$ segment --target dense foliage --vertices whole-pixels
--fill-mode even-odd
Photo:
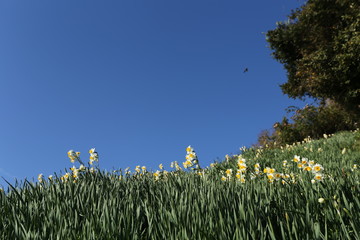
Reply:
[[[307,105],[303,108],[291,107],[287,109],[288,113],[292,114],[290,118],[284,117],[282,121],[274,124],[272,132],[268,131],[263,131],[258,138],[258,146],[274,146],[274,144],[280,145],[291,144],[302,140],[308,137],[315,139],[321,138],[325,134],[332,134],[341,131],[357,129],[358,121],[355,115],[344,110],[340,105],[330,101],[328,103],[320,106]]]
[[[284,117],[282,121],[275,123],[273,129],[264,131],[259,136],[257,145],[291,144],[307,137],[318,138],[324,135],[346,130],[353,130],[359,127],[360,109],[360,2],[356,0],[307,0],[303,6],[292,12],[287,21],[278,23],[276,29],[267,32],[267,39],[273,52],[273,57],[284,65],[288,76],[287,82],[281,85],[282,91],[290,97],[303,99],[310,97],[317,101],[317,106],[307,106],[301,109],[291,108],[287,109],[293,114],[290,118]]]
[[[357,139],[359,132],[346,132],[315,141],[307,139],[301,143],[275,149],[253,148],[248,149],[242,148],[242,155],[228,156],[223,162],[211,164],[209,168],[184,170],[175,162],[175,170],[167,172],[161,164],[157,172],[148,172],[145,167],[137,166],[134,172],[118,170],[110,173],[81,165],[64,174],[46,179],[40,174],[38,183],[25,181],[0,192],[0,239],[7,239],[360,239],[360,227],[360,172],[357,166],[360,156]],[[184,167],[188,166],[189,159],[198,161],[193,149],[189,147]],[[69,157],[74,164],[80,161],[78,152],[69,151]],[[98,161],[98,154],[92,149],[90,153],[90,162]]]
[[[323,99],[330,99],[338,103],[348,110],[357,113],[360,117],[360,3],[358,0],[308,0],[303,6],[292,13],[287,22],[278,23],[277,28],[267,32],[267,39],[273,52],[274,58],[281,62],[287,71],[288,75],[288,80],[285,84],[281,85],[283,92],[294,98],[301,98],[307,96]]]

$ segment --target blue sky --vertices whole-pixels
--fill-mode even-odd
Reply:
[[[101,169],[125,168],[139,165],[154,169],[161,163],[168,169],[172,161],[184,161],[187,146],[192,145],[197,153],[201,165],[206,166],[218,159],[223,159],[226,154],[237,154],[241,146],[252,146],[261,130],[268,129],[285,115],[284,109],[291,105],[303,106],[304,102],[292,100],[282,93],[278,85],[286,81],[286,73],[281,64],[272,59],[271,52],[265,39],[265,32],[276,27],[275,22],[285,20],[291,10],[301,5],[303,1],[291,0],[258,1],[221,0],[139,0],[95,1],[91,0],[33,1],[14,1],[6,0],[0,2],[0,107],[1,111],[0,138],[0,175],[11,182],[16,178],[20,180],[26,178],[31,179],[42,173],[46,176],[72,166],[67,156],[67,150],[80,151],[83,160],[88,161],[88,149],[95,147],[99,154]],[[250,70],[243,74],[245,68]]]

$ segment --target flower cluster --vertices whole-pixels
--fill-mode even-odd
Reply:
[[[153,173],[154,178],[156,181],[162,178],[162,179],[166,179],[166,178],[169,173],[168,171],[164,170],[163,171],[157,170],[157,171]]]
[[[170,167],[173,168],[177,169],[175,170],[178,171],[182,170],[182,169],[178,163],[177,161],[173,161],[173,163],[172,161]]]
[[[239,155],[238,158],[237,165],[238,167],[235,174],[235,178],[242,183],[245,183],[246,181],[245,175],[247,170],[246,160],[243,157],[242,159],[242,155]],[[222,181],[230,181],[233,175],[233,169],[228,169],[225,172],[225,176],[224,174],[221,178]]]
[[[246,160],[243,158],[242,157],[240,154],[238,157],[237,165],[238,167],[238,172],[243,173],[245,173],[247,169]]]
[[[189,145],[186,149],[187,153],[186,158],[185,156],[186,160],[183,164],[184,168],[189,168],[196,169],[194,170],[200,169],[197,156],[193,148]]]
[[[43,181],[43,174],[42,173],[38,175],[38,179],[39,183],[42,183]]]
[[[267,178],[271,184],[274,180],[278,180],[279,178],[276,177],[280,176],[274,171],[276,171],[275,168],[266,167],[266,168],[262,171],[266,174]]]
[[[70,150],[69,152],[68,150],[68,157],[69,157],[71,162],[74,163],[76,162],[74,161],[79,161],[80,159],[80,152],[75,152],[74,150]]]
[[[71,178],[72,178],[74,183],[75,182],[79,179],[80,173],[86,171],[87,168],[84,165],[80,158],[80,152],[75,152],[74,150],[70,150],[69,152],[68,150],[68,156],[70,159],[71,163],[79,162],[80,164],[79,168],[77,168],[73,165],[74,166],[70,168],[71,172],[67,172],[59,178],[62,182],[66,182]],[[98,154],[95,150],[95,148],[93,148],[89,150],[90,155],[90,159],[89,163],[91,166],[94,162],[98,162]],[[43,175],[39,173],[38,180],[41,183],[43,180]],[[89,168],[89,172],[94,173],[96,168],[93,167]],[[47,178],[52,181],[52,175],[51,175]]]
[[[254,173],[257,175],[261,174],[260,173],[260,164],[258,163],[257,162],[254,166]]]
[[[93,165],[94,162],[98,162],[98,154],[95,150],[95,148],[93,148],[89,150],[90,158],[89,164],[92,165]]]
[[[141,166],[139,165],[138,164],[135,168],[135,172],[137,172],[134,174],[142,176],[143,175],[146,173],[146,166],[139,167]]]
[[[306,158],[300,158],[300,156],[295,155],[293,161],[297,163],[297,166],[298,168],[303,170],[304,171],[311,172],[314,174],[314,178],[310,181],[313,183],[314,183],[317,181],[322,181],[324,177],[323,173],[321,172],[324,170],[323,166],[317,163],[316,165],[315,162],[315,161],[310,160],[310,161]]]
[[[291,182],[294,183],[295,183],[295,177],[293,173],[289,174],[287,174],[276,172],[275,168],[272,168],[266,167],[263,171],[266,175],[269,183],[273,183],[275,181],[280,181],[281,179],[281,183],[284,184],[291,178]]]
[[[238,167],[237,172],[235,176],[240,182],[245,183],[245,175],[247,168],[246,161],[240,154],[238,157],[237,165]]]
[[[270,184],[281,180],[281,184],[290,183],[296,183],[296,179],[302,179],[300,174],[295,174],[289,171],[289,161],[285,160],[282,163],[284,173],[277,172],[275,168],[265,167],[261,170],[259,163],[254,164],[253,171],[248,168],[246,159],[241,155],[227,156],[226,157],[227,162],[237,157],[237,169],[235,170],[230,168],[220,172],[222,173],[221,180],[225,181],[229,181],[234,178],[237,182],[245,183],[247,179],[251,180],[264,177]],[[89,170],[85,167],[80,159],[80,152],[76,152],[73,150],[68,151],[68,156],[73,164],[77,161],[80,163],[79,169],[74,166],[70,168],[71,172],[67,172],[61,177],[61,181],[67,181],[71,179],[75,182],[79,179],[81,172],[86,171],[91,173],[95,172],[95,168],[90,166],[99,159],[98,153],[93,148],[89,150],[90,157]],[[295,155],[292,160],[295,164],[294,168],[296,168],[303,172],[308,172],[315,175],[311,181],[313,183],[324,180],[324,174],[321,172],[324,170],[323,166],[306,158]],[[207,169],[203,170],[200,167],[197,156],[193,148],[189,145],[186,149],[186,161],[182,163],[185,169],[189,169],[196,170],[198,175],[206,178]],[[147,175],[153,176],[155,180],[166,179],[168,173],[164,168],[163,163],[158,166],[160,170],[150,173],[147,170],[145,166],[136,165],[135,169],[134,176],[139,177]],[[174,175],[178,175],[182,169],[179,165],[177,161],[171,162],[171,168],[175,168]],[[38,181],[43,183],[43,174],[38,174]],[[128,167],[125,171],[125,177],[131,175]],[[261,149],[257,151],[258,156],[263,153]],[[215,167],[215,163],[209,165],[213,168]],[[353,169],[357,169],[357,165],[353,165]],[[123,179],[122,173],[119,179]],[[52,176],[48,178],[52,181]]]
[[[70,169],[72,172],[72,176],[74,179],[75,180],[79,178],[79,173],[83,171],[85,171],[86,168],[82,163],[79,168],[77,168],[74,166],[71,168]]]
[[[155,179],[155,180],[159,180],[161,172],[158,170],[154,173],[153,174],[153,175]]]
[[[62,178],[60,178],[62,182],[67,182],[71,175],[71,174],[67,172],[68,173],[66,173],[62,176],[60,177]]]
[[[277,172],[275,168],[268,167],[264,167],[262,171],[259,163],[254,164],[254,170],[249,172],[247,169],[246,160],[239,154],[237,164],[237,170],[235,176],[237,180],[243,183],[246,181],[246,173],[250,173],[250,179],[252,180],[256,178],[265,177],[269,183],[274,183],[275,181],[279,181],[283,184],[290,183],[296,183],[297,178],[301,179],[301,176],[289,171],[289,165],[287,160],[283,161],[282,165],[285,171],[285,173]],[[293,161],[299,169],[303,172],[309,172],[315,175],[311,181],[313,183],[323,180],[324,176],[322,172],[324,170],[323,166],[319,164],[314,161],[311,161],[306,158],[301,158],[300,156],[294,155]],[[222,172],[221,181],[228,181],[232,178],[233,174],[233,169],[228,169],[224,172]]]

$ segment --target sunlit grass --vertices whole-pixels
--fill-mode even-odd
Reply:
[[[276,149],[260,148],[243,148],[240,155],[226,156],[224,162],[214,163],[205,168],[201,168],[195,150],[190,145],[186,150],[186,156],[182,167],[177,161],[170,164],[171,171],[166,171],[164,165],[160,163],[158,171],[150,171],[144,166],[138,166],[134,169],[120,169],[109,172],[103,171],[98,167],[99,155],[94,148],[89,151],[90,156],[87,164],[80,157],[80,153],[70,150],[68,156],[72,165],[66,172],[46,177],[39,173],[37,182],[24,181],[0,192],[0,235],[1,239],[359,239],[360,220],[359,177],[360,150],[356,132],[341,133],[315,141],[308,139],[290,146],[280,146]]]

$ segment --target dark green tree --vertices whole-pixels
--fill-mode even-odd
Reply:
[[[288,78],[287,82],[281,85],[282,91],[290,97],[303,99],[309,97],[317,99],[324,102],[329,99],[335,102],[345,109],[358,117],[360,116],[360,0],[307,0],[302,7],[293,11],[290,15],[288,21],[284,22],[278,23],[276,28],[267,32],[267,39],[273,52],[273,57],[284,65],[287,72]]]

